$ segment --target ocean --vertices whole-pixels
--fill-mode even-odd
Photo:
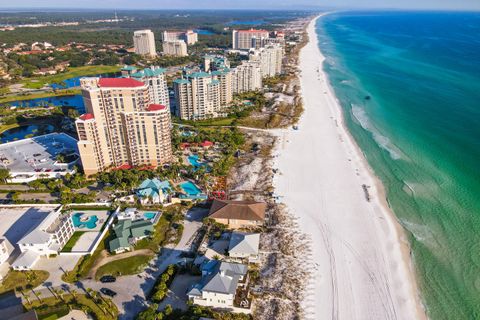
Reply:
[[[389,203],[409,236],[421,296],[431,319],[480,319],[480,13],[468,12],[345,12],[329,14],[318,20],[317,27],[320,48],[326,57],[324,68],[343,109],[347,126],[378,177],[383,181]]]

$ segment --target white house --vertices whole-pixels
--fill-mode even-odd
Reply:
[[[8,259],[12,252],[13,252],[14,248],[10,242],[5,238],[3,237],[4,238],[0,238],[0,281],[2,281],[4,277],[8,272],[9,268],[9,264],[7,262]]]
[[[61,208],[60,208],[49,213],[47,217],[37,226],[28,232],[17,244],[21,252],[20,256],[13,262],[12,267],[15,270],[30,270],[42,255],[46,257],[52,254],[58,254],[58,253],[68,241],[74,232],[74,228],[72,220],[69,214],[61,214]]]
[[[229,257],[235,260],[246,260],[251,263],[257,262],[258,260],[259,249],[260,233],[250,233],[232,232],[230,240],[228,249]]]
[[[207,306],[215,308],[230,309],[234,307],[234,302],[236,293],[238,287],[247,285],[247,276],[248,266],[243,264],[223,262],[216,260],[211,260],[202,267],[202,278],[201,282],[192,287],[190,291],[187,294],[189,300],[195,304],[203,306]]]

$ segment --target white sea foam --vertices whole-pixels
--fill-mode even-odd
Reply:
[[[352,109],[352,113],[354,117],[363,128],[371,133],[373,138],[377,144],[379,146],[383,149],[387,151],[392,159],[397,160],[402,158],[400,150],[397,149],[386,136],[382,135],[372,124],[369,118],[364,109],[357,105],[351,104]]]

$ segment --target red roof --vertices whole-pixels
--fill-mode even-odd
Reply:
[[[151,104],[147,109],[147,111],[157,111],[166,109],[166,106],[158,104]]]
[[[85,121],[86,120],[94,119],[94,115],[90,113],[86,113],[88,114],[84,114],[80,116],[80,119]]]
[[[201,143],[202,148],[203,147],[209,147],[214,145],[214,143],[210,141],[207,140]]]
[[[180,143],[180,148],[185,149],[185,148],[189,148],[190,146],[190,144],[185,142],[186,143]]]
[[[132,166],[127,163],[123,164],[113,169],[114,170],[127,170],[132,169]]]
[[[130,78],[100,78],[98,83],[99,87],[108,88],[110,87],[115,88],[122,88],[139,87],[144,86],[144,83]]]

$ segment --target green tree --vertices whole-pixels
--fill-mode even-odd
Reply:
[[[0,168],[0,181],[4,182],[2,183],[7,183],[7,181],[10,177],[10,171],[8,169],[4,168]]]

